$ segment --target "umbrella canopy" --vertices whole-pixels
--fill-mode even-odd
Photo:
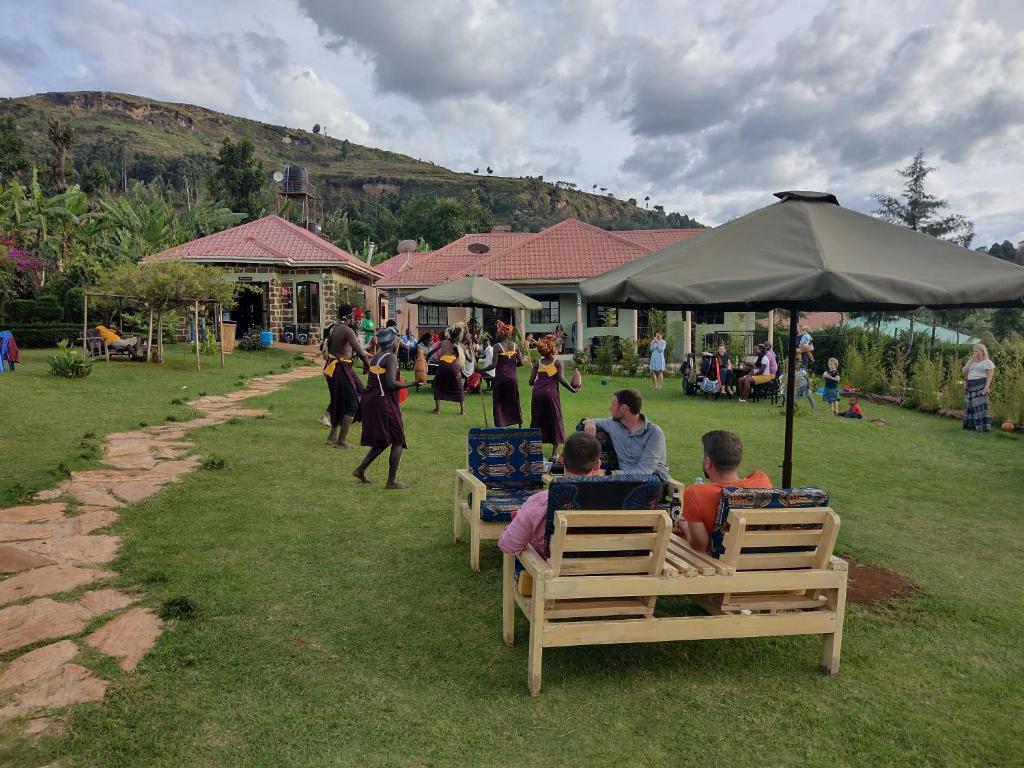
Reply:
[[[433,304],[445,306],[489,307],[515,309],[539,310],[541,306],[540,302],[487,278],[477,275],[470,275],[463,278],[446,282],[413,294],[407,297],[406,301],[415,304]]]
[[[792,191],[776,193],[781,201],[581,283],[583,299],[608,305],[672,309],[707,308],[726,310],[774,309],[867,311],[913,309],[918,307],[953,308],[1024,306],[1024,268],[840,206],[834,194]]]
[[[787,371],[794,371],[799,312],[803,310],[894,310],[919,308],[1024,307],[1024,268],[842,207],[830,193],[789,191],[775,194],[781,201],[582,283],[580,289],[585,300],[627,308],[763,310],[785,307],[791,311]],[[782,485],[791,486],[795,376],[787,376],[786,425]]]

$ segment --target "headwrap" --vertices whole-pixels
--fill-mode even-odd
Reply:
[[[538,351],[545,356],[554,356],[557,351],[557,342],[555,336],[552,334],[545,334],[538,342]]]
[[[505,323],[500,320],[496,320],[496,331],[499,339],[511,338],[514,334],[515,330],[514,325]]]
[[[385,327],[377,331],[376,338],[378,343],[382,349],[390,349],[394,344],[398,336],[396,329],[391,327]]]

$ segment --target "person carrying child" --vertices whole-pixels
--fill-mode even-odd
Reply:
[[[840,373],[838,366],[838,360],[830,357],[827,363],[828,369],[823,373],[824,383],[824,387],[823,400],[829,404],[832,415],[839,415],[839,410],[838,406]]]
[[[805,325],[801,329],[801,334],[798,340],[798,350],[801,355],[801,360],[805,369],[809,368],[810,363],[814,361],[813,350],[814,350],[813,341],[810,331],[810,327]]]

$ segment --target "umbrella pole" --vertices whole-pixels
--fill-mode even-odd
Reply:
[[[799,310],[793,305],[790,309],[789,335],[787,357],[786,399],[784,456],[782,470],[782,488],[792,488],[792,459],[795,401],[795,370],[796,348],[799,318]]]

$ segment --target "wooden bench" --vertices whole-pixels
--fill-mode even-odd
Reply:
[[[847,563],[831,555],[841,522],[829,507],[732,510],[724,540],[725,552],[719,560],[694,550],[682,539],[672,534],[670,517],[661,510],[556,511],[549,558],[545,560],[531,547],[517,556],[505,555],[503,566],[502,632],[505,644],[513,645],[516,605],[529,620],[528,682],[531,695],[540,695],[543,650],[550,647],[814,634],[823,636],[821,665],[831,675],[839,670],[847,581]],[[657,596],[686,594],[711,615],[657,617],[654,613]],[[530,579],[515,578],[517,559]],[[531,582],[527,595],[520,582]]]

